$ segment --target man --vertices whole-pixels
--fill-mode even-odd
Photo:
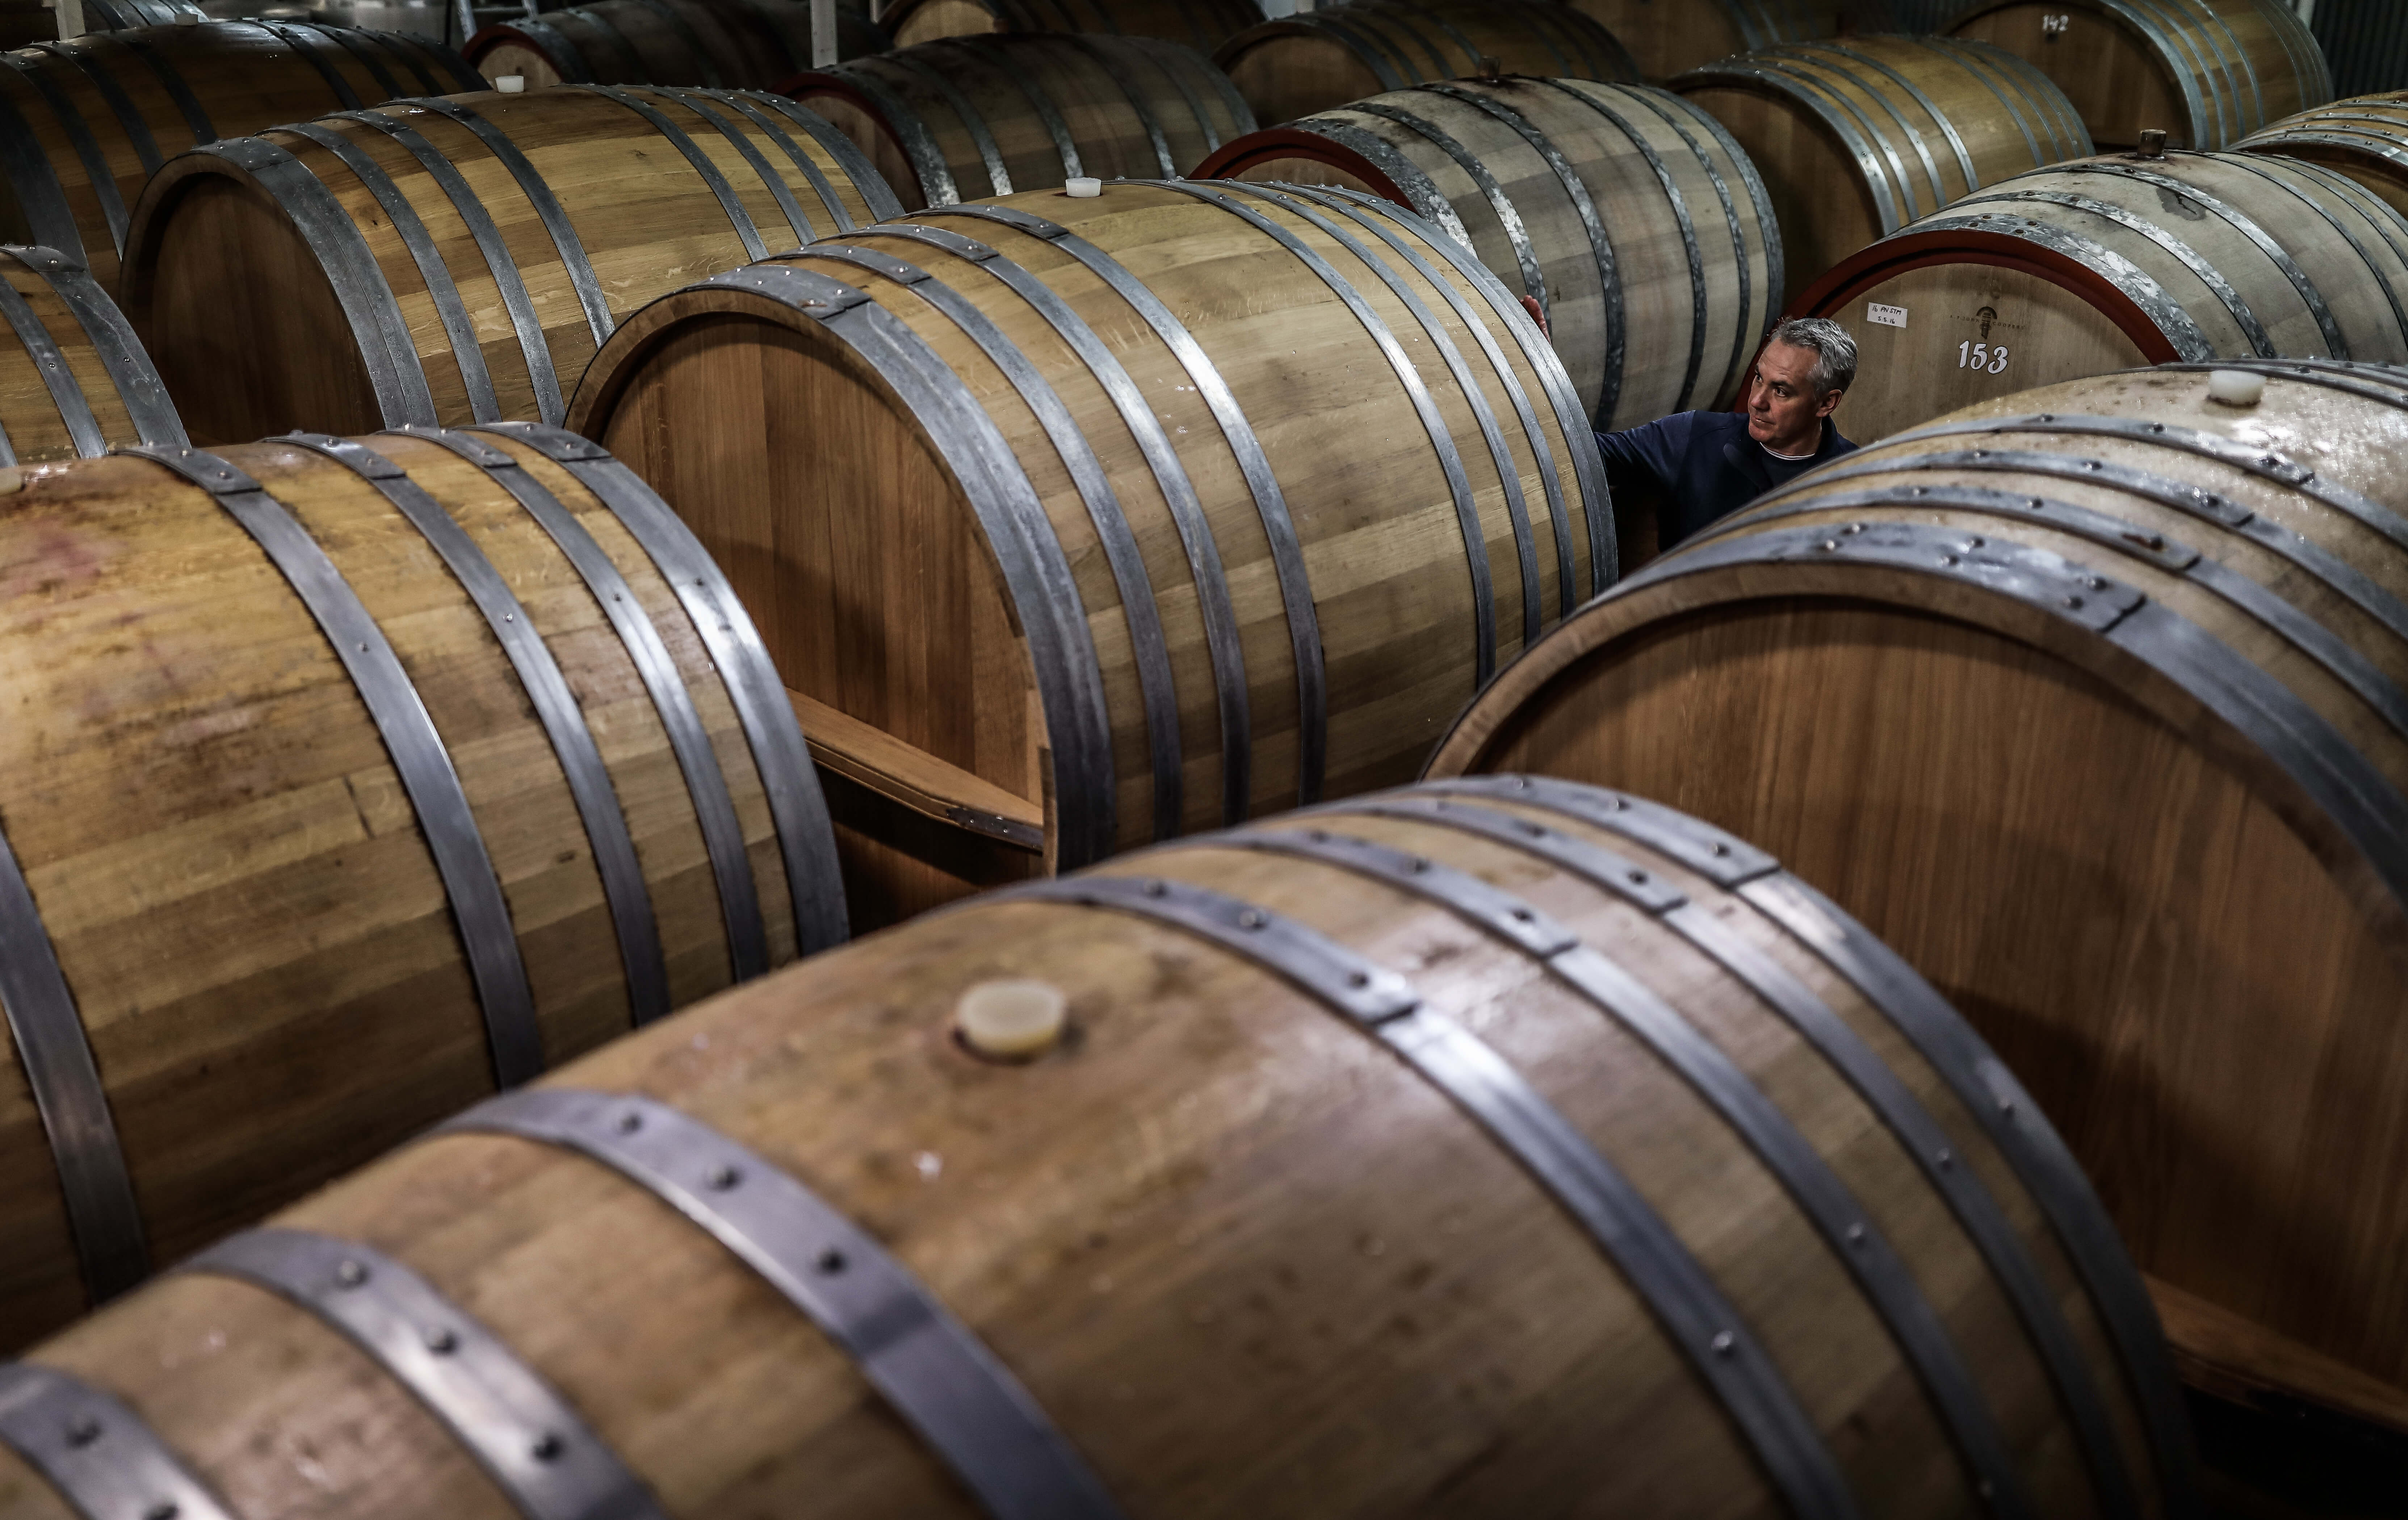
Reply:
[[[1856,449],[1828,419],[1855,377],[1857,360],[1856,342],[1838,323],[1819,317],[1785,320],[1774,328],[1756,363],[1745,414],[1697,411],[1676,414],[1627,431],[1597,434],[1613,491],[1652,488],[1661,501],[1657,542],[1666,551],[1796,475]]]

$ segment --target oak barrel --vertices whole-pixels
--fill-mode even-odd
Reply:
[[[148,178],[186,148],[329,111],[371,107],[394,96],[471,87],[477,79],[448,49],[422,37],[277,20],[132,27],[0,53],[0,167],[7,187],[0,198],[0,241],[47,245],[86,264],[104,288],[116,293],[132,209]],[[290,425],[282,417],[262,425]]]
[[[208,443],[296,424],[333,431],[535,417],[556,423],[588,360],[626,312],[696,278],[899,212],[899,205],[863,155],[824,119],[774,93],[572,85],[519,94],[476,93],[414,100],[393,110],[332,117],[210,145],[175,159],[151,181],[136,211],[122,299],[196,437]]]
[[[180,15],[204,20],[205,12],[190,0],[79,0],[82,25],[72,34],[175,23]],[[0,49],[14,50],[57,39],[61,36],[58,9],[50,0],[0,0]]]
[[[2288,356],[2397,363],[2408,358],[2408,219],[2349,179],[2318,165],[2268,155],[2173,153],[2157,158],[2116,154],[2071,163],[2001,181],[1845,259],[1807,291],[1792,309],[1838,320],[1859,343],[1860,372],[1837,418],[1852,438],[1874,438],[1954,409],[2040,385],[2152,362]]]
[[[2100,148],[2133,148],[2143,129],[2164,129],[2175,145],[2201,150],[2221,149],[2285,116],[2333,98],[2330,72],[2320,46],[2287,0],[1980,0],[1949,22],[1951,36],[1993,43],[2024,57],[2063,88]]]
[[[467,63],[488,81],[517,74],[530,89],[563,83],[643,84],[773,90],[811,66],[809,0],[600,0],[591,4],[498,21],[480,29],[462,51]],[[841,5],[837,9],[839,59],[881,52],[892,45],[886,34],[863,12]]]
[[[721,997],[459,1119],[0,1370],[0,1518],[50,1520],[82,1475],[63,1433],[105,1397],[106,1434],[84,1444],[165,1484],[223,1495],[261,1520],[311,1510],[367,1520],[522,1514],[1347,1517],[1382,1515],[2089,1516],[2195,1515],[2181,1412],[2145,1294],[2077,1169],[2027,1093],[1929,986],[1828,900],[1748,844],[1648,802],[1584,787],[1498,781],[1394,792],[978,901]],[[1022,1060],[984,1060],[953,1034],[1010,1001],[1036,1014]],[[467,1413],[484,1387],[518,1395],[484,1420]],[[589,1508],[546,1506],[573,1471]]]
[[[200,8],[187,0],[82,0],[82,26],[76,32],[110,30],[174,22],[179,13],[201,17]],[[0,0],[0,49],[16,50],[60,37],[60,19],[56,7],[48,0]]]
[[[2062,1126],[2142,1267],[2225,1322],[2202,1355],[2299,1397],[2353,1405],[2352,1384],[2408,1388],[2408,1308],[2396,1290],[2408,1204],[2395,1185],[2408,1137],[2408,1046],[2397,1037],[2408,971],[2408,503],[2396,461],[2408,443],[2408,372],[2375,366],[2247,360],[2212,399],[2207,366],[2175,366],[2050,386],[1955,414],[1808,474],[1584,609],[1475,701],[1430,763],[1431,775],[1520,769],[1648,791],[1778,850],[1949,994]]]
[[[0,313],[14,342],[0,340],[0,467],[101,455],[115,444],[184,445],[189,441],[163,382],[123,315],[81,265],[55,250],[0,244]]]
[[[2408,90],[2350,97],[2307,110],[2275,122],[2233,145],[2238,151],[2272,154],[2316,163],[2348,177],[2403,213],[2408,213]]]
[[[1228,79],[1200,52],[1160,38],[1100,35],[1031,34],[952,36],[805,75],[783,86],[785,93],[835,122],[864,151],[909,209],[1062,185],[1068,178],[1175,177],[1193,172],[1208,154],[1256,124]]]
[[[216,452],[162,444],[30,470],[0,519],[8,722],[0,773],[0,999],[10,1047],[0,1076],[0,1337],[13,1346],[459,1108],[708,993],[845,938],[827,817],[791,709],[741,609],[704,551],[641,481],[591,443],[540,424],[502,424],[479,432],[280,438]]]
[[[1413,83],[1473,76],[1494,69],[1509,73],[1633,83],[1640,78],[1637,64],[1612,35],[1578,10],[1552,0],[1352,0],[1263,23],[1228,39],[1214,55],[1263,123],[1275,125]]]
[[[1602,430],[1626,427],[1685,409],[1724,408],[1736,397],[1757,343],[1782,298],[1781,244],[1766,186],[1746,154],[1706,115],[1663,90],[1575,79],[1517,78],[1417,85],[1256,133],[1226,146],[1197,171],[1198,176],[1341,186],[1376,193],[1417,211],[1467,243],[1510,292],[1537,301],[1585,411]]]
[[[1884,36],[1770,49],[1720,60],[1680,76],[1671,87],[1727,129],[1770,187],[1789,281],[1781,299],[1795,300],[1823,271],[1878,238],[2000,179],[2094,152],[2092,142],[2064,93],[2027,63],[2000,48],[1932,36]]]
[[[1594,438],[1554,352],[1505,288],[1437,228],[1379,198],[1198,180],[1108,182],[1092,200],[1039,192],[929,211],[688,288],[631,316],[595,361],[570,408],[571,425],[624,453],[728,566],[789,684],[802,695],[822,765],[846,778],[834,797],[856,923],[882,923],[989,882],[1086,864],[1116,850],[1409,777],[1447,715],[1541,629],[1613,578],[1614,552]]]
[[[1889,0],[1569,0],[1609,31],[1627,49],[1647,80],[1661,82],[1687,70],[1733,54],[1786,44],[1863,34],[1885,34],[1901,30]]]
[[[1255,0],[894,0],[882,7],[882,22],[899,46],[911,46],[947,36],[1018,32],[1099,33],[1164,38],[1209,54],[1229,37],[1265,20]]]

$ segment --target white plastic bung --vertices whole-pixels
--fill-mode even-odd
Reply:
[[[1060,989],[1048,982],[1020,978],[982,982],[963,992],[955,1007],[956,1026],[970,1048],[982,1055],[1010,1059],[1026,1059],[1042,1054],[1059,1041],[1067,1025],[1067,998]]]
[[[2255,407],[2261,401],[2267,380],[2264,375],[2257,372],[2228,369],[2212,370],[2207,380],[2211,399],[2225,405],[2239,408]]]
[[[495,89],[500,93],[523,93],[525,86],[525,78],[521,75],[501,76],[494,81]]]
[[[1073,177],[1066,180],[1065,189],[1069,196],[1081,198],[1092,198],[1100,196],[1102,183],[1099,179],[1089,177]]]
[[[26,482],[22,469],[16,466],[0,466],[0,495],[11,495],[22,490]]]

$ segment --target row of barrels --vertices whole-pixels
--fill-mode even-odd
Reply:
[[[2189,1454],[2149,1302],[2076,1168],[2031,1102],[1911,969],[1742,841],[1617,795],[1545,787],[1391,794],[1008,895],[813,965],[480,1108],[300,1209],[199,1249],[168,1276],[0,1373],[0,1512],[271,1516],[330,1499],[357,1515],[781,1510],[841,1475],[860,1502],[1015,1517],[1223,1505],[1370,1513],[1420,1492],[1477,1512],[1671,1493],[1733,1510],[2188,1513]],[[59,1208],[11,1237],[28,1321],[76,1297],[65,1247],[100,1295],[472,1096],[843,933],[825,828],[779,682],[842,693],[806,664],[826,589],[915,616],[929,674],[999,673],[972,652],[1025,651],[1039,701],[927,689],[916,708],[1000,725],[1099,683],[1117,751],[1163,752],[1129,595],[1153,598],[1179,672],[1216,638],[1120,553],[1185,534],[1195,598],[1230,607],[1239,681],[1170,711],[1210,724],[1306,691],[1291,570],[1312,603],[1324,779],[1275,774],[1260,804],[1225,771],[1314,747],[1268,720],[1220,740],[1219,818],[1407,774],[1424,747],[1387,681],[1398,650],[1473,633],[1406,702],[1446,711],[1497,656],[1489,610],[1452,588],[1494,571],[1507,653],[1606,579],[1587,435],[1546,344],[1468,252],[1378,198],[1174,181],[959,207],[712,280],[622,323],[604,359],[625,381],[576,420],[601,437],[676,431],[756,481],[677,480],[691,538],[624,465],[575,435],[525,423],[289,437],[204,452],[171,438],[22,479],[0,538],[50,577],[13,615],[42,649],[0,877],[19,978],[0,990],[28,1089],[12,1196]],[[792,593],[725,538],[793,443],[811,476],[923,454],[944,459],[779,497],[846,532],[884,516],[897,536],[800,565]],[[971,1012],[1035,979],[1078,1036],[1030,1065],[989,1065]],[[1180,1185],[1064,1191],[1056,1166],[1119,1151],[1165,1102],[1198,1116],[1159,1157]],[[1196,382],[1190,427],[1170,397],[1084,394],[1116,362],[1094,334],[1135,318]],[[1112,787],[1072,725],[972,737],[1017,752],[1039,796]],[[1281,342],[1389,381],[1328,385],[1343,413],[1283,414],[1297,366]],[[984,553],[1006,567],[1010,609],[932,602],[927,590]],[[1330,455],[1334,434],[1394,438],[1413,413],[1433,451],[1378,470]],[[1454,358],[1455,393],[1420,384],[1394,340],[1408,321]],[[1086,594],[1103,652],[1084,673],[1054,643]],[[1199,1062],[1193,1016],[1242,1004],[1246,1023]],[[1459,1394],[1469,1346],[1509,1396],[1467,1413]],[[1294,1324],[1311,1349],[1267,1360],[1234,1342]],[[1355,1322],[1398,1341],[1369,1370],[1350,1349]],[[1243,283],[1173,252],[1230,243]],[[259,900],[319,904],[263,939]],[[899,1122],[903,1150],[864,1171],[862,1145]],[[1293,1283],[1268,1318],[1232,1284]],[[1494,476],[1455,484],[1476,433]],[[1512,1436],[1467,1487],[1462,1454]],[[1371,1290],[1355,1263],[1413,1252]],[[1148,475],[1180,534],[1144,522]],[[726,416],[745,388],[781,416]]]

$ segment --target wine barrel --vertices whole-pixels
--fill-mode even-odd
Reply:
[[[2408,358],[2408,219],[2354,183],[2318,165],[2260,155],[2172,153],[2161,158],[2118,155],[2078,161],[2000,182],[1847,258],[1815,283],[1792,309],[1838,320],[1858,341],[1860,371],[1837,417],[1852,437],[1876,437],[1952,409],[2034,386],[2157,361],[2294,356],[2395,363]]]
[[[0,609],[10,687],[0,789],[0,1001],[8,1039],[0,1082],[0,1341],[13,1346],[472,1101],[683,1003],[845,937],[826,815],[790,708],[743,611],[703,550],[650,491],[597,447],[539,423],[352,439],[305,434],[212,452],[163,443],[29,471],[0,519],[0,562],[15,590]]]
[[[263,1228],[238,1235],[0,1372],[0,1520],[44,1520],[99,1493],[222,1495],[260,1517],[310,1506],[360,1520],[580,1513],[636,1516],[843,1513],[956,1516],[1539,1514],[2141,1516],[2197,1514],[2181,1411],[2144,1292],[2077,1167],[2017,1083],[1929,986],[1837,908],[1753,847],[1660,806],[1587,787],[1498,781],[1398,791],[984,899],[715,999],[525,1091],[488,1101]],[[988,1057],[1005,1009],[1026,1018],[1018,1058]],[[586,1508],[544,1502],[575,1473]],[[103,1433],[66,1443],[96,1407]]]
[[[2228,382],[2191,364],[2065,383],[1959,412],[1808,474],[1586,608],[1483,695],[1438,750],[1431,775],[1520,769],[1654,792],[1780,852],[1881,934],[1963,1008],[2064,1128],[2143,1269],[2202,1303],[2201,1355],[2302,1398],[2361,1405],[2355,1384],[2408,1388],[2408,1327],[2393,1292],[2408,1206],[2393,1184],[2408,1137],[2408,1047],[2397,1038],[2408,958],[2408,502],[2395,462],[2408,443],[2408,372],[2376,366],[2247,360]]]
[[[1647,80],[1660,83],[1686,70],[1738,53],[1790,43],[1813,41],[1858,34],[1886,34],[1902,30],[1888,0],[1570,0],[1571,4],[1607,29],[1627,49]]]
[[[69,35],[175,22],[180,15],[201,20],[205,14],[189,0],[81,0],[82,26],[73,28]],[[0,49],[11,50],[57,39],[62,35],[59,12],[50,0],[0,0]]]
[[[824,119],[774,93],[576,85],[520,94],[479,93],[414,100],[394,110],[339,115],[208,146],[173,160],[149,185],[133,219],[122,299],[196,437],[213,442],[295,423],[330,431],[532,417],[556,423],[588,360],[626,312],[696,278],[901,210],[868,162]]]
[[[2164,129],[2178,147],[2218,150],[2289,114],[2333,99],[2333,83],[2321,48],[2287,0],[1982,0],[1950,22],[1949,35],[1993,43],[2023,57],[2059,84],[2101,148],[2133,148],[2143,129]]]
[[[1723,60],[1682,75],[1671,87],[1721,123],[1756,164],[1771,194],[1790,282],[1781,298],[1794,301],[1822,272],[1871,242],[2002,179],[2094,152],[2093,145],[2065,94],[2030,65],[2002,49],[1938,37],[1896,36],[1771,49]]]
[[[149,177],[185,148],[330,110],[361,108],[394,96],[473,86],[477,79],[449,50],[423,38],[294,22],[265,21],[136,27],[84,36],[0,55],[0,168],[7,181],[0,205],[0,240],[48,246],[86,264],[105,289],[116,292],[132,208]]]
[[[508,19],[486,26],[462,50],[466,61],[488,82],[516,74],[532,89],[562,83],[642,84],[774,90],[811,66],[809,0],[600,0],[592,4]],[[837,12],[839,58],[883,52],[892,41],[867,15],[840,6]]]
[[[78,0],[85,31],[120,30],[155,25],[192,24],[181,20],[188,17],[196,22],[208,20],[208,13],[193,0]],[[49,36],[56,36],[55,10],[47,5],[42,7],[51,13],[54,23]]]
[[[1637,65],[1611,34],[1576,9],[1551,0],[1353,0],[1257,25],[1230,38],[1214,55],[1263,123],[1279,124],[1413,83],[1477,75],[1491,71],[1629,83],[1640,79]]]
[[[1208,54],[1228,38],[1266,19],[1255,0],[894,0],[883,7],[882,22],[900,48],[951,36],[1019,32],[1097,33],[1154,37],[1175,41]]]
[[[1062,185],[1068,178],[1175,177],[1188,173],[1225,141],[1254,129],[1254,119],[1226,76],[1201,54],[1152,37],[1039,34],[949,37],[800,77],[784,87],[786,93],[834,122],[869,158],[909,209]]]
[[[1121,848],[1400,780],[1417,767],[1439,725],[1499,664],[1613,575],[1612,536],[1594,439],[1554,353],[1510,294],[1435,226],[1372,196],[1201,181],[1109,181],[1092,200],[1039,192],[928,212],[687,288],[634,314],[596,358],[570,408],[571,425],[622,452],[724,560],[805,711],[823,766],[846,777],[833,796],[856,923],[885,923],[982,884],[1083,865]]]
[[[1509,291],[1538,302],[1584,410],[1601,430],[1627,427],[1681,410],[1724,408],[1736,398],[1756,349],[1781,299],[1781,245],[1766,187],[1747,155],[1705,114],[1663,90],[1572,79],[1519,78],[1425,85],[1383,94],[1238,139],[1206,161],[1197,176],[1340,186],[1375,193],[1418,212],[1467,243]]]
[[[15,342],[0,341],[0,467],[103,455],[114,444],[185,445],[189,441],[158,374],[120,310],[80,265],[55,250],[0,245],[0,311]],[[0,475],[0,487],[13,492],[22,476]]]
[[[2238,141],[2234,146],[2237,151],[2274,154],[2315,163],[2343,174],[2404,213],[2408,213],[2408,90],[2357,96],[2299,113]]]

